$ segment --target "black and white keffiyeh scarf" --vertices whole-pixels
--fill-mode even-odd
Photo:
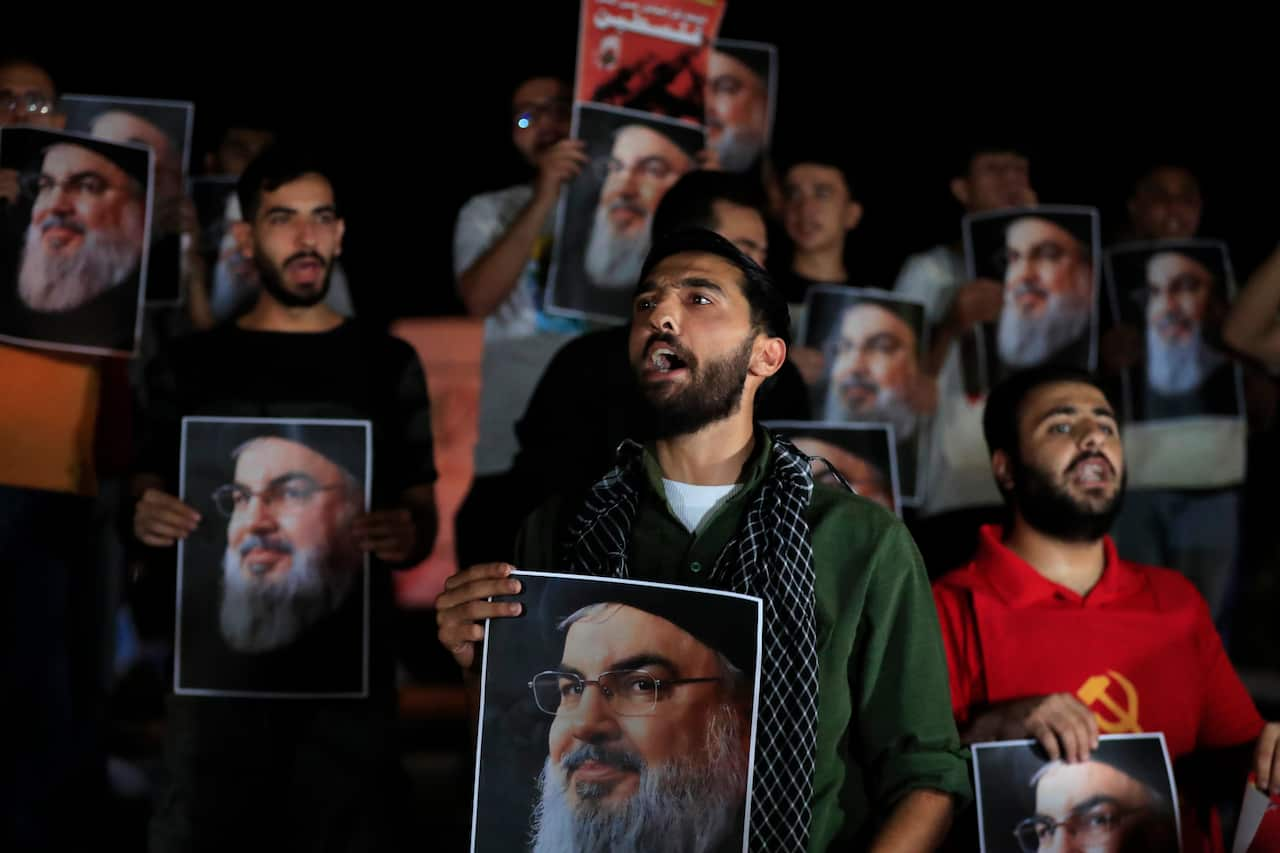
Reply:
[[[805,514],[813,489],[809,458],[784,439],[773,435],[771,466],[747,511],[744,523],[722,550],[709,577],[710,586],[760,597],[763,601],[763,636],[756,753],[750,827],[752,851],[804,851],[808,844],[816,744],[818,673],[813,552]],[[619,447],[616,467],[590,489],[584,505],[568,529],[569,537],[564,550],[567,572],[628,578],[628,544],[646,480],[642,447],[628,440]]]

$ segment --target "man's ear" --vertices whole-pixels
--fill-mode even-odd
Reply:
[[[781,368],[787,357],[787,346],[782,338],[760,335],[755,343],[749,368],[752,373],[763,378],[771,376]]]
[[[992,454],[991,461],[993,474],[1000,489],[1005,492],[1012,491],[1014,486],[1012,468],[1012,460],[1005,450],[999,449]]]
[[[965,178],[959,177],[955,177],[951,179],[949,186],[952,195],[961,205],[967,209],[970,204],[972,196],[968,182]]]
[[[851,200],[847,203],[845,211],[844,224],[845,231],[851,231],[856,228],[862,218],[864,210],[862,206],[859,202]]]
[[[254,257],[252,231],[252,227],[248,222],[239,221],[231,224],[232,231],[238,250],[243,257],[250,258]]]
[[[336,236],[337,236],[334,254],[334,257],[339,257],[342,253],[342,242],[345,232],[345,219],[339,218],[336,223]]]

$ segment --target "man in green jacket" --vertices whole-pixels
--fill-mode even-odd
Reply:
[[[750,833],[752,851],[855,849],[919,851],[936,848],[947,831],[954,808],[970,796],[965,759],[950,715],[945,659],[924,567],[904,526],[884,508],[847,491],[814,486],[808,457],[753,423],[755,394],[786,360],[789,320],[786,304],[766,272],[725,239],[698,229],[659,239],[644,265],[633,305],[630,352],[637,379],[659,422],[658,439],[646,448],[624,442],[615,468],[579,501],[554,502],[529,517],[517,550],[519,567],[712,587],[759,595],[765,602],[765,624]],[[478,691],[478,648],[486,618],[518,615],[521,604],[487,599],[520,592],[508,564],[474,566],[450,578],[438,602],[439,635]]]

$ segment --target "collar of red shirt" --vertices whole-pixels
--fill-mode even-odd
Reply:
[[[1003,530],[1000,525],[984,525],[979,532],[979,541],[975,564],[998,596],[1010,607],[1021,607],[1055,599],[1083,606],[1100,606],[1126,598],[1141,590],[1146,584],[1144,575],[1135,565],[1120,559],[1110,536],[1104,536],[1105,562],[1103,572],[1096,585],[1084,597],[1064,586],[1049,580],[1002,542]]]

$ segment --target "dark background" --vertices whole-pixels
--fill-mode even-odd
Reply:
[[[1204,10],[1122,23],[1112,16],[1045,9],[1046,20],[965,9],[963,17],[913,8],[898,16],[890,6],[842,14],[830,7],[731,0],[720,34],[775,43],[779,49],[778,144],[797,137],[820,138],[847,148],[867,211],[850,248],[855,284],[888,286],[906,254],[958,236],[959,213],[945,186],[957,148],[973,135],[1012,137],[1031,147],[1033,180],[1042,202],[1100,205],[1105,235],[1118,230],[1131,177],[1147,161],[1170,156],[1189,161],[1202,175],[1206,198],[1203,235],[1228,239],[1242,280],[1276,243],[1272,200],[1280,186],[1274,143],[1272,46],[1254,45],[1249,16]],[[558,1],[522,4],[456,4],[422,11],[420,21],[399,13],[364,15],[349,7],[272,20],[257,9],[199,9],[200,21],[171,26],[153,18],[146,34],[98,22],[90,39],[44,25],[7,28],[5,48],[24,51],[50,67],[64,92],[195,100],[197,163],[220,125],[230,122],[300,128],[339,149],[348,172],[346,264],[360,311],[381,317],[458,312],[449,256],[454,217],[463,200],[476,192],[506,186],[525,175],[509,141],[509,93],[516,80],[534,70],[572,74],[577,30],[577,3]]]

